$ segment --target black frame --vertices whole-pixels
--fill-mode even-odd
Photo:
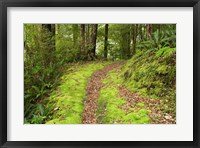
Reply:
[[[200,93],[199,89],[200,81],[199,77],[200,73],[200,15],[200,0],[0,0],[0,147],[8,148],[12,147],[16,148],[27,147],[59,147],[119,147],[143,147],[141,148],[150,147],[170,147],[168,148],[178,147],[191,148],[200,147],[200,130],[199,126],[200,122]],[[118,141],[115,142],[111,141],[87,141],[83,142],[73,141],[75,142],[69,141],[56,142],[54,141],[30,141],[26,142],[22,141],[7,141],[7,7],[193,7],[193,97],[193,141],[142,141],[130,141],[126,142]]]

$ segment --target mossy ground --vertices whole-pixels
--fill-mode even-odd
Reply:
[[[108,73],[106,80],[105,78],[102,82],[106,85],[101,89],[98,103],[97,118],[97,123],[106,124],[142,124],[149,123],[150,119],[148,115],[148,110],[145,109],[145,107],[144,103],[138,103],[135,108],[131,108],[128,112],[122,109],[122,105],[126,104],[127,103],[124,99],[119,97],[119,87],[123,85],[123,80],[120,76],[118,70],[114,70]]]
[[[46,124],[80,124],[82,121],[82,115],[84,108],[84,100],[86,97],[86,90],[87,82],[88,80],[95,71],[102,68],[106,65],[110,63],[108,62],[95,62],[93,63],[73,66],[73,69],[68,69],[66,75],[62,76],[60,85],[57,90],[53,92],[47,100],[49,106],[54,106],[52,120],[46,122]]]
[[[176,56],[175,49],[168,48],[164,48],[159,50],[138,51],[133,57],[133,58],[127,61],[122,68],[118,68],[108,72],[106,77],[102,82],[104,86],[100,90],[100,95],[98,99],[96,115],[96,120],[98,124],[137,124],[160,123],[175,123],[176,117],[176,65]],[[46,101],[48,106],[52,108],[52,117],[45,123],[50,124],[81,124],[84,108],[84,101],[86,98],[86,89],[89,79],[95,71],[104,67],[112,62],[104,62],[94,62],[81,65],[79,64],[73,66],[73,68],[67,70],[66,74],[62,78],[60,85],[50,96]],[[130,96],[122,95],[122,87],[127,90],[129,95],[133,95],[133,98],[139,96],[139,101],[130,100]],[[158,100],[158,102],[154,101],[151,100]]]
[[[128,60],[124,67],[117,71],[115,70],[110,72],[107,76],[107,78],[102,82],[106,85],[100,90],[100,97],[98,102],[97,119],[97,123],[128,123],[132,124],[157,123],[174,123],[176,119],[176,49],[168,48],[167,47],[160,49],[153,49],[150,51],[138,51],[136,55],[134,55],[132,59]],[[133,107],[128,106],[125,111],[122,107],[127,106],[127,101],[125,98],[128,96],[119,97],[119,87],[124,87],[133,92],[138,93],[142,97],[147,98],[151,98],[151,102],[154,104],[150,104],[146,98],[146,102],[139,102]],[[156,99],[160,103],[155,103],[152,99]],[[151,113],[149,112],[154,111]],[[148,115],[151,114],[151,116]]]

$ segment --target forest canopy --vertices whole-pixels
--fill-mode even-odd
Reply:
[[[24,123],[39,124],[47,123],[51,124],[64,123],[62,124],[73,123],[77,124],[84,123],[137,123],[141,124],[146,123],[176,123],[176,108],[175,104],[176,96],[176,24],[24,24]]]

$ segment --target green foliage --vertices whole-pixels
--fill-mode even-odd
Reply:
[[[55,32],[60,34],[55,37],[51,32],[46,29],[40,24],[25,24],[24,27],[25,30],[24,39],[25,46],[24,51],[24,104],[25,120],[30,123],[34,121],[33,123],[35,123],[42,120],[42,124],[52,115],[47,115],[46,119],[38,117],[37,113],[39,108],[37,106],[38,102],[43,103],[44,98],[48,97],[50,90],[58,84],[60,78],[59,78],[62,74],[63,70],[62,66],[64,65],[64,69],[68,68],[67,62],[75,61],[78,53],[78,45],[73,44],[72,38],[70,41],[70,34],[65,35],[65,32],[66,26],[60,25],[60,29],[56,24],[56,28]],[[56,38],[56,43],[55,41]]]
[[[155,30],[152,34],[152,39],[150,39],[150,40],[146,38],[142,40],[141,39],[137,45],[137,48],[141,50],[146,49],[150,49],[148,48],[152,49],[155,48],[159,49],[164,47],[168,47],[172,48],[172,49],[176,47],[176,30],[175,25],[163,25],[162,30],[160,29]]]
[[[163,47],[165,48],[150,50],[142,51],[137,53],[127,64],[124,68],[123,71],[123,76],[125,80],[125,83],[128,88],[133,91],[139,92],[141,95],[152,98],[159,98],[161,97],[174,98],[176,89],[175,85],[176,81],[176,50],[175,48]]]
[[[128,59],[130,55],[130,30],[130,24],[109,24],[108,42],[108,59],[111,60],[115,61],[119,60]],[[99,57],[103,57],[104,42],[101,40],[104,40],[104,24],[100,25],[99,25],[97,45],[97,54]]]
[[[33,115],[33,117],[31,121],[32,124],[42,124],[44,119],[47,118],[45,116]]]
[[[165,47],[157,51],[156,55],[157,57],[162,56],[165,58],[169,57],[175,53],[176,52],[176,48],[171,48]]]
[[[58,70],[59,65],[55,56],[55,45],[53,45],[54,41],[54,36],[46,29],[42,28],[42,25],[33,25],[25,24],[24,28],[25,30],[25,37],[24,44],[25,42],[24,57],[24,105],[25,119],[27,122],[34,123],[38,122],[43,123],[46,117],[41,118],[40,115],[37,115],[38,111],[40,111],[42,107],[38,107],[37,103],[41,102],[42,99],[43,101],[43,97],[47,95],[49,90],[53,87],[56,82],[56,80],[60,74]]]
[[[79,49],[79,45],[80,39],[78,31],[79,26],[74,24],[74,25],[63,24],[59,24],[58,26],[57,24],[56,46],[56,51],[55,55],[56,55],[58,59],[62,59],[64,63],[65,62],[73,62],[77,61],[78,58],[80,53]]]

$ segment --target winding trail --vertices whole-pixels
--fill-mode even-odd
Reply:
[[[88,83],[87,88],[87,92],[86,97],[87,95],[86,102],[85,100],[84,105],[83,120],[82,123],[85,124],[95,124],[96,122],[96,115],[97,103],[99,95],[99,92],[103,85],[101,81],[105,78],[108,72],[123,65],[125,63],[123,62],[116,62],[114,63],[113,63],[104,67],[105,68],[96,71],[91,77]]]

